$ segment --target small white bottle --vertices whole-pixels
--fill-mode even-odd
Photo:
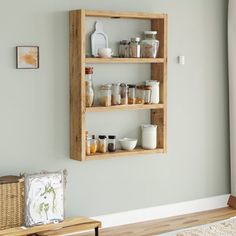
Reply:
[[[156,149],[157,145],[157,127],[158,126],[149,124],[147,125],[143,125],[141,126],[142,132],[142,148],[145,149]]]

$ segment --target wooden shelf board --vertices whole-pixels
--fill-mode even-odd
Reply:
[[[87,57],[85,60],[86,63],[163,63],[167,60],[163,58],[120,58],[116,57],[110,58],[93,58]]]
[[[164,149],[159,148],[152,150],[146,150],[138,147],[131,151],[122,150],[118,150],[115,152],[97,153],[93,155],[86,156],[85,160],[95,160],[110,159],[115,157],[119,158],[120,157],[139,155],[146,154],[163,153],[164,153]]]
[[[85,16],[96,17],[102,17],[117,18],[121,18],[138,19],[150,20],[153,19],[164,19],[166,15],[167,14],[162,13],[158,14],[153,13],[135,12],[124,12],[106,11],[105,11],[87,10],[85,10]]]
[[[99,107],[101,106],[95,107],[88,107],[86,108],[86,112],[106,112],[113,111],[130,110],[141,110],[158,109],[162,109],[164,108],[164,104],[135,104],[133,105],[120,105],[105,107]]]

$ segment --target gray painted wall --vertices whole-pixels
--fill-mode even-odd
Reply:
[[[147,0],[143,1],[129,0],[49,0],[1,0],[0,5],[0,131],[0,175],[66,168],[69,171],[66,200],[67,215],[99,215],[136,209],[229,193],[229,150],[226,40],[226,16],[227,0]],[[145,156],[81,163],[69,159],[69,105],[68,52],[68,10],[80,8],[105,9],[125,11],[165,12],[169,14],[169,58],[168,93],[168,154]],[[134,65],[113,65],[109,67],[102,65],[95,68],[97,78],[102,78],[104,69],[109,72],[102,80],[146,80],[147,66],[138,67]],[[40,45],[40,70],[15,70],[15,45]],[[134,136],[139,124],[147,120],[146,113],[140,112],[117,114],[120,118],[118,125],[121,131],[123,136],[131,123]],[[101,131],[116,132],[114,124],[109,130],[106,125],[116,114],[99,115],[96,117],[88,117],[88,126],[92,129],[91,123],[101,124]],[[176,57],[181,54],[186,56],[186,66],[181,66],[176,63]],[[130,33],[126,26],[120,36],[124,37]],[[143,28],[140,24],[137,32]],[[92,132],[101,132],[97,129]]]

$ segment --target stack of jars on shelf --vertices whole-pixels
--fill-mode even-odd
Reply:
[[[141,84],[136,85],[136,84],[117,83],[109,84],[104,84],[99,87],[100,93],[98,97],[99,101],[99,106],[109,107],[110,106],[121,105],[144,104],[159,104],[159,82],[155,80],[147,80]],[[92,78],[93,71],[93,67],[86,67],[85,71],[86,79],[85,77],[86,85],[86,107],[92,107],[94,104],[94,99],[95,95]]]
[[[157,40],[156,39],[157,31],[145,31],[144,34],[144,40],[140,41],[140,37],[131,38],[131,40],[124,40],[120,41],[119,46],[119,57],[128,58],[141,58],[139,57],[146,58],[156,58],[158,54],[159,45],[159,41]]]
[[[100,106],[128,105],[137,104],[144,104],[159,103],[159,82],[155,81],[145,81],[145,83],[143,84],[138,85],[132,84],[118,83],[101,85],[100,88]]]
[[[109,136],[103,135],[98,135],[98,137],[97,139],[95,135],[90,136],[92,137],[90,138],[89,139],[88,132],[86,132],[86,155],[92,155],[98,153],[115,152],[116,150],[116,136],[114,135],[107,135]]]

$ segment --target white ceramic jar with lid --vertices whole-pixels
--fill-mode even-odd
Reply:
[[[160,82],[159,82],[155,80],[148,80],[144,83],[147,83],[145,84],[151,86],[151,103],[158,104],[160,101],[160,93],[159,88]]]
[[[143,149],[156,149],[157,145],[157,126],[155,125],[148,124],[146,125],[141,125],[142,133],[142,137],[141,144]]]

